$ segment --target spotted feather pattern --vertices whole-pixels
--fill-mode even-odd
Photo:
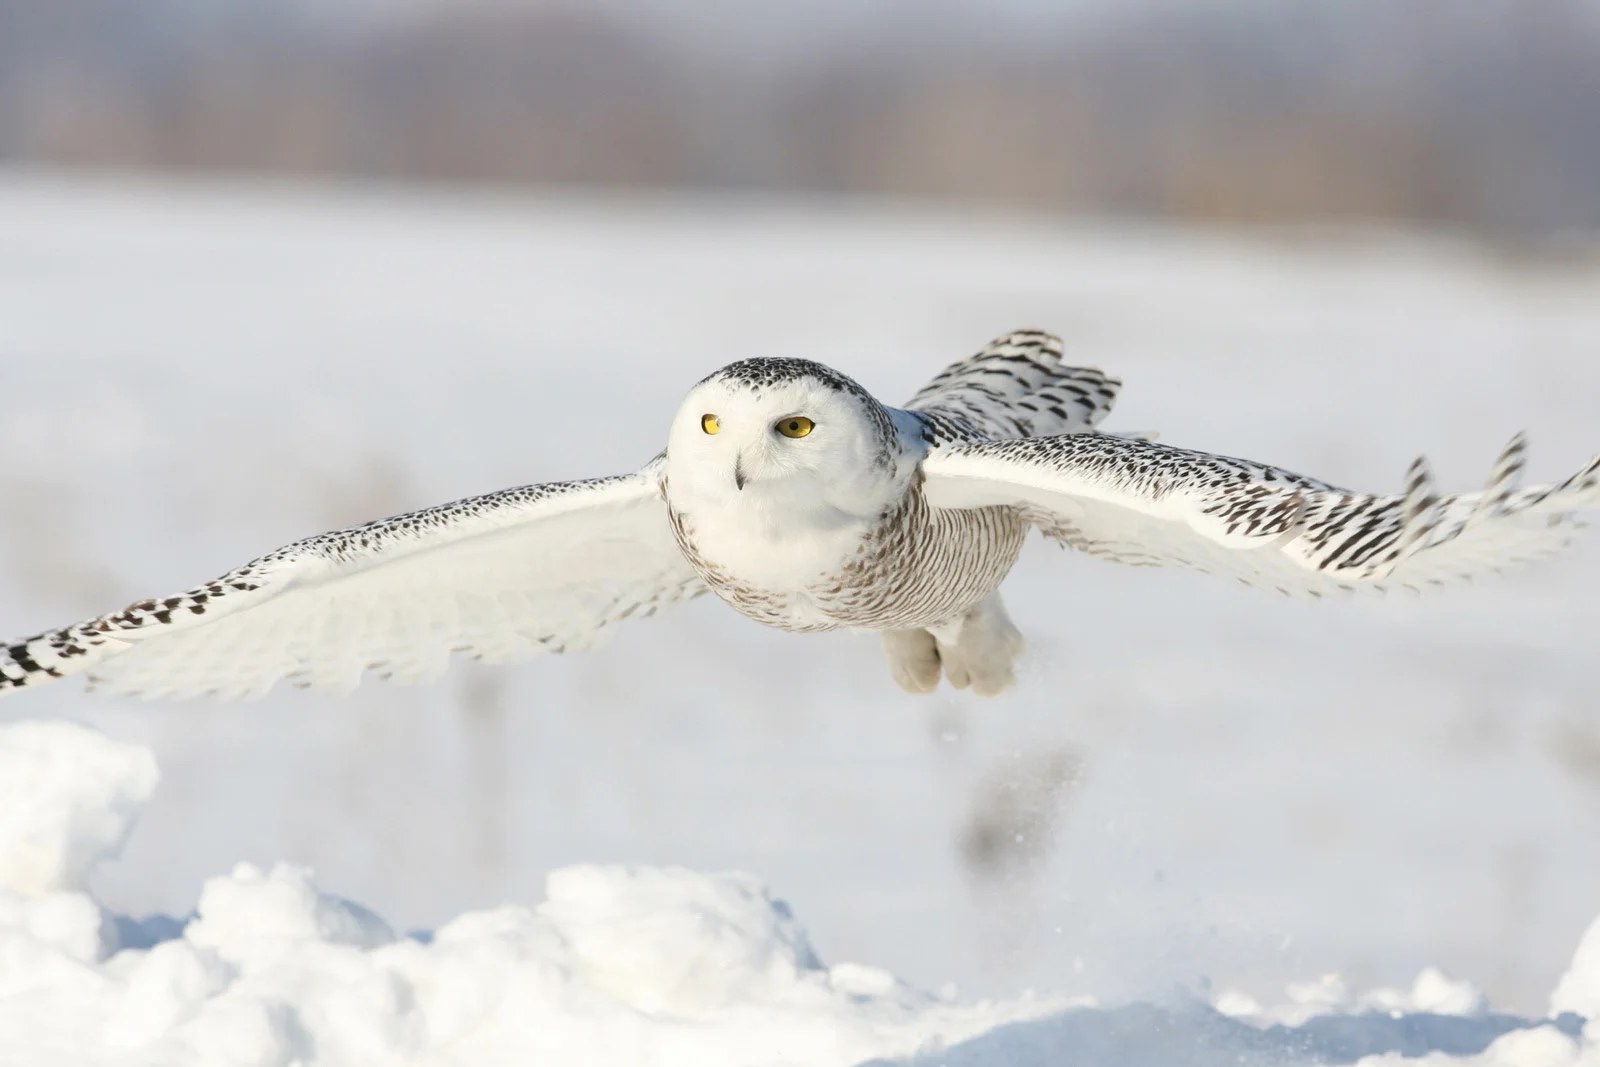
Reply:
[[[1441,494],[1424,462],[1414,463],[1397,495],[1357,493],[1267,465],[1093,432],[1115,399],[1119,383],[1095,370],[1062,366],[1060,341],[1039,331],[1017,331],[941,373],[899,413],[886,409],[850,378],[812,361],[757,357],[713,374],[757,393],[800,379],[854,395],[878,446],[863,462],[882,484],[882,504],[859,540],[764,589],[700,552],[692,523],[671,506],[664,455],[636,475],[514,488],[305,539],[184,592],[0,646],[0,693],[83,672],[103,690],[149,697],[258,696],[280,679],[335,691],[352,689],[368,669],[414,682],[437,676],[454,651],[497,662],[586,647],[614,624],[710,589],[755,620],[787,629],[941,630],[991,593],[1011,570],[1029,523],[1064,545],[1125,564],[1187,567],[1299,595],[1439,583],[1554,552],[1574,537],[1577,513],[1600,505],[1600,457],[1560,484],[1520,488],[1526,446],[1513,439],[1480,492]]]
[[[773,590],[761,587],[707,558],[697,546],[691,521],[674,510],[670,515],[679,546],[710,589],[742,614],[763,624],[794,632],[818,632],[842,627],[872,630],[905,629],[935,625],[963,612],[998,586],[1014,564],[1024,542],[1028,524],[1016,509],[1005,507],[952,510],[930,509],[920,491],[905,493],[864,535],[858,552],[798,588]],[[803,599],[822,620],[796,623],[795,601]]]
[[[932,453],[924,463],[927,496],[936,507],[971,508],[1014,505],[1049,537],[1089,554],[1131,565],[1182,566],[1297,595],[1315,596],[1354,589],[1436,585],[1553,553],[1568,544],[1582,526],[1575,513],[1600,506],[1600,456],[1559,484],[1522,489],[1516,485],[1526,457],[1524,439],[1515,437],[1498,459],[1483,491],[1440,495],[1424,462],[1414,463],[1400,494],[1356,493],[1264,464],[1097,433],[962,445]]]
[[[857,552],[794,588],[765,589],[720,565],[700,549],[691,520],[674,510],[670,514],[679,546],[708,586],[737,611],[763,624],[801,633],[845,627],[874,630],[909,629],[937,625],[960,615],[1000,585],[1019,554],[1028,525],[1022,513],[1010,507],[965,510],[931,509],[917,488],[920,478],[895,495],[863,538]],[[1041,429],[1066,433],[1089,428],[1109,411],[1120,383],[1097,370],[1061,366],[1061,340],[1042,331],[1022,330],[1001,336],[974,356],[948,367],[907,404],[917,441],[904,441],[888,409],[854,380],[826,366],[799,359],[755,358],[731,365],[710,376],[757,392],[799,378],[855,397],[878,437],[880,462],[889,471],[908,446],[919,451],[945,443],[983,441],[994,435],[1023,435]],[[812,610],[797,613],[797,600]]]
[[[1064,365],[1061,338],[1040,330],[1024,329],[1000,336],[973,356],[949,366],[920,390],[905,406],[926,416],[929,443],[1007,439],[1083,432],[1094,428],[1110,411],[1122,383],[1097,369]]]
[[[863,416],[869,420],[877,444],[876,463],[886,468],[892,467],[901,447],[899,432],[886,408],[861,385],[846,375],[828,366],[808,360],[782,357],[753,357],[727,365],[701,381],[718,381],[745,388],[758,396],[765,391],[797,381],[805,381],[854,397]]]
[[[497,663],[588,646],[614,624],[705,591],[673,543],[660,491],[658,462],[636,475],[514,488],[303,539],[176,596],[138,602],[120,611],[9,643],[0,650],[0,693],[86,671],[97,689],[144,697],[257,696],[282,677],[301,685],[347,692],[368,669],[406,681],[425,681],[444,671],[452,651]]]

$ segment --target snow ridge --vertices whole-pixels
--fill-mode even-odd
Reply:
[[[1083,1062],[1181,1065],[1353,1062],[1384,1064],[1423,1055],[1427,1062],[1563,1067],[1600,1063],[1600,1032],[1578,1017],[1600,1010],[1600,923],[1590,930],[1551,1002],[1558,1019],[1539,1022],[1491,1013],[1477,989],[1426,969],[1410,991],[1379,990],[1358,998],[1335,976],[1290,988],[1288,1005],[1266,1009],[1242,994],[1107,1008],[1055,996],[969,1004],[921,992],[876,967],[823,963],[790,909],[748,873],[703,874],[679,868],[573,866],[549,874],[544,902],[533,908],[512,904],[462,915],[431,934],[399,937],[372,911],[319,890],[309,870],[285,863],[266,872],[246,862],[204,884],[192,917],[136,921],[112,915],[86,889],[94,864],[118,853],[158,776],[151,753],[68,723],[22,722],[0,727],[0,1065],[122,1065],[281,1067],[303,1065],[692,1064],[886,1064],[1012,1067]]]

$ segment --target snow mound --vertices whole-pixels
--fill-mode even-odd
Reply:
[[[81,885],[96,860],[118,849],[158,777],[149,754],[70,725],[22,723],[0,728],[0,835],[6,883],[0,894],[0,1064],[213,1067],[560,1064],[609,1065],[926,1065],[1022,1067],[1088,1062],[1205,1067],[1259,1063],[1396,1062],[1402,1057],[1523,1067],[1573,1067],[1600,1062],[1600,1046],[1568,1018],[1552,1023],[1492,1014],[1477,988],[1426,969],[1412,989],[1354,995],[1336,975],[1290,989],[1287,1007],[1263,1008],[1241,993],[1166,1007],[1138,1003],[1110,1009],[1057,996],[964,1004],[918,991],[880,969],[858,964],[824,965],[791,910],[752,875],[620,866],[574,866],[552,872],[538,907],[511,905],[463,914],[431,935],[399,937],[371,911],[319,889],[308,869],[283,863],[266,872],[247,863],[206,882],[187,921],[112,917]],[[1561,1011],[1593,1008],[1600,937],[1592,929],[1554,1000]]]
[[[155,788],[159,775],[153,755],[146,749],[116,742],[92,730],[65,722],[21,722],[0,730],[0,891],[30,896],[81,888],[94,864],[119,852],[140,809]]]
[[[462,915],[427,940],[396,938],[366,910],[318,891],[304,869],[283,864],[266,873],[243,863],[229,876],[207,882],[194,917],[176,939],[108,954],[81,943],[99,910],[68,913],[69,936],[35,929],[31,917],[0,914],[7,950],[0,954],[0,1048],[63,1048],[59,1060],[36,1056],[34,1063],[122,1062],[223,1065],[583,1062],[587,1064],[680,1063],[713,1064],[853,1062],[966,1038],[1002,1022],[1026,1019],[1065,1005],[1041,1000],[1010,1005],[949,1005],[911,990],[889,977],[864,984],[870,968],[823,968],[788,911],[747,874],[704,875],[682,870],[576,867],[551,874],[548,900],[537,909],[510,906]],[[71,903],[82,895],[62,894],[47,900]]]
[[[638,1010],[688,1018],[703,1017],[744,1001],[781,999],[801,990],[828,991],[821,963],[784,902],[771,900],[763,884],[748,874],[726,874],[710,877],[686,870],[577,867],[555,871],[547,879],[547,900],[537,911],[560,934],[568,961],[589,985]]]
[[[1600,1017],[1600,917],[1586,929],[1570,965],[1559,982],[1551,1000],[1551,1013],[1557,1015],[1569,1012],[1592,1019]]]
[[[371,949],[394,941],[394,934],[382,920],[360,905],[318,892],[308,869],[280,863],[267,875],[249,863],[239,863],[230,876],[207,880],[197,908],[197,917],[184,932],[193,943],[210,947],[229,957],[251,958],[302,942],[317,942]]]
[[[108,1063],[241,1065],[581,1062],[592,1065],[650,1063],[854,1062],[962,1040],[1000,1023],[1028,1019],[1067,1005],[1066,1000],[964,1005],[943,1003],[867,966],[824,967],[788,908],[750,874],[703,874],[681,869],[577,866],[549,874],[546,901],[535,909],[511,905],[462,915],[427,938],[399,938],[371,911],[318,889],[309,870],[283,863],[266,872],[246,863],[204,885],[193,918],[167,923],[118,921],[78,887],[96,860],[119,847],[157,778],[150,754],[66,724],[21,723],[0,728],[6,892],[0,895],[0,1064],[15,1052],[29,1065]]]
[[[1309,1020],[1329,1015],[1375,1012],[1394,1014],[1423,1014],[1460,1017],[1477,1017],[1488,1011],[1487,997],[1470,982],[1449,978],[1436,968],[1428,967],[1421,971],[1409,990],[1380,987],[1357,996],[1339,974],[1324,975],[1319,980],[1291,984],[1286,991],[1287,1003],[1265,1008],[1251,996],[1237,991],[1227,991],[1214,998],[1213,1006],[1223,1015],[1260,1025],[1273,1024],[1300,1026]]]

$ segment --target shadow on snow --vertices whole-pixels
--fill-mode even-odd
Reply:
[[[1535,1020],[1495,1013],[1466,1017],[1422,1013],[1394,1015],[1379,1012],[1318,1016],[1298,1026],[1253,1026],[1228,1017],[1205,1004],[1192,1003],[1171,1009],[1143,1003],[1108,1009],[1074,1009],[1043,1019],[1003,1026],[948,1048],[896,1060],[872,1060],[859,1067],[1077,1067],[1264,1067],[1287,1064],[1345,1064],[1379,1053],[1415,1057],[1434,1052],[1457,1056],[1477,1054],[1507,1032],[1549,1024],[1576,1037],[1584,1022],[1571,1013],[1554,1020]]]

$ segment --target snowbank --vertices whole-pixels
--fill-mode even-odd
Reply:
[[[1570,966],[1560,981],[1552,996],[1551,1012],[1557,1014],[1569,1012],[1589,1018],[1600,1018],[1600,919],[1596,919],[1585,932]]]
[[[399,938],[369,910],[317,890],[309,870],[281,863],[266,873],[247,863],[207,882],[187,923],[118,921],[80,889],[93,863],[117,851],[157,776],[148,752],[66,724],[20,723],[0,729],[0,1062],[38,1064],[129,1063],[219,1065],[581,1062],[587,1064],[851,1063],[964,1039],[1002,1023],[1033,1018],[1066,1006],[1062,1000],[960,1005],[941,1002],[867,966],[823,966],[789,910],[750,875],[615,867],[574,867],[551,873],[544,904],[467,913],[425,938]]]
[[[961,1004],[923,993],[870,966],[822,963],[791,911],[750,874],[579,865],[550,873],[543,904],[471,911],[429,935],[399,937],[370,910],[318,890],[309,870],[283,863],[265,872],[247,863],[206,883],[188,920],[131,920],[110,915],[82,887],[95,862],[118,851],[158,775],[148,752],[66,724],[24,722],[0,731],[0,1065],[268,1065],[511,1064],[941,1064],[1001,1067],[1088,1062],[1188,1064],[1389,1061],[1398,1056],[1539,1067],[1600,1063],[1600,1045],[1571,1018],[1544,1024],[1491,1013],[1477,989],[1428,970],[1411,989],[1354,996],[1335,976],[1291,989],[1289,1006],[1268,1009],[1239,994],[1166,1006],[1139,1004],[1107,1009],[1058,997]],[[1557,1011],[1594,1011],[1600,989],[1600,935],[1592,929],[1553,1001]]]
[[[119,852],[141,807],[153,791],[159,776],[153,755],[147,750],[119,744],[85,728],[62,722],[21,722],[0,731],[0,889],[31,898],[56,891],[81,889],[90,868],[103,857]]]

